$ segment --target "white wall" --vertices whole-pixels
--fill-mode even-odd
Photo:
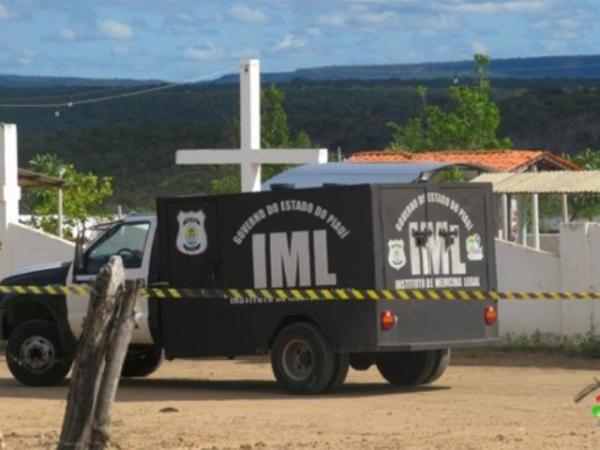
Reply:
[[[0,279],[19,269],[51,262],[71,260],[74,252],[72,244],[56,237],[33,229],[18,223],[19,211],[20,189],[17,184],[18,170],[17,129],[15,125],[0,123]]]
[[[13,272],[29,267],[46,263],[68,261],[72,260],[74,255],[74,245],[70,242],[48,234],[22,224],[16,224],[9,224],[5,249],[9,254],[10,266],[5,268],[0,268],[0,279]]]
[[[536,250],[503,241],[496,241],[498,277],[498,290],[527,291],[600,291],[600,224],[583,223],[561,224],[559,248],[559,254]],[[567,336],[583,335],[593,330],[600,332],[600,301],[572,300],[546,300],[542,301],[531,300],[527,301],[499,301],[500,333],[531,334],[537,331]]]

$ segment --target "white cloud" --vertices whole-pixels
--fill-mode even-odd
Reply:
[[[235,4],[237,5],[232,6],[229,12],[232,17],[237,20],[244,23],[255,24],[262,24],[266,23],[268,19],[265,13],[259,10],[248,7],[240,4]]]
[[[224,56],[225,53],[223,49],[217,47],[210,42],[207,43],[185,48],[182,53],[183,57],[186,59],[196,61],[202,61],[218,59]]]
[[[314,37],[318,37],[322,35],[322,32],[320,28],[316,27],[309,27],[305,29],[306,34],[307,34]]]
[[[551,52],[567,51],[569,42],[574,42],[583,38],[589,30],[593,28],[593,23],[596,19],[586,11],[581,9],[574,8],[564,11],[555,11],[551,14],[546,15],[546,17],[532,24],[532,29],[543,32],[547,40],[546,46],[551,48]]]
[[[37,50],[33,49],[23,49],[18,57],[17,61],[20,65],[27,66],[32,65],[33,61],[38,54]]]
[[[306,40],[302,39],[297,36],[293,34],[288,34],[279,42],[275,45],[273,49],[275,52],[279,52],[291,50],[297,50],[306,46],[307,44]]]
[[[379,13],[366,12],[361,14],[357,14],[355,18],[356,22],[363,24],[370,25],[381,25],[394,22],[398,20],[398,15],[391,11],[387,11]]]
[[[316,20],[318,25],[327,26],[339,27],[345,25],[348,18],[345,14],[338,13],[334,14],[327,14],[319,15]]]
[[[134,38],[134,31],[130,26],[117,21],[111,20],[107,20],[99,23],[98,27],[100,31],[103,35],[112,39],[122,40],[126,40]]]
[[[498,1],[485,1],[481,2],[473,1],[461,1],[454,3],[447,4],[445,8],[450,11],[464,13],[494,14],[499,13],[529,13],[545,11],[551,6],[549,1],[539,0],[518,0],[508,1],[500,0]]]
[[[73,30],[69,28],[63,28],[59,33],[59,38],[64,41],[73,41],[77,40],[78,36],[76,32]]]
[[[10,18],[11,16],[8,9],[2,4],[0,4],[0,20],[5,20]]]

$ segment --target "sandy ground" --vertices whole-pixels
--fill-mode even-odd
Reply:
[[[364,372],[351,371],[346,384],[339,393],[315,397],[294,397],[283,393],[273,381],[270,366],[261,362],[195,361],[168,362],[151,378],[123,381],[113,413],[112,435],[115,445],[123,449],[397,449],[600,449],[600,428],[590,412],[596,396],[592,395],[577,405],[573,401],[574,395],[600,374],[600,362],[524,354],[499,355],[481,358],[456,357],[444,377],[433,386],[400,391],[384,383],[375,369]],[[14,381],[0,359],[0,426],[9,449],[53,448],[56,444],[64,410],[67,387],[45,388],[26,388]]]

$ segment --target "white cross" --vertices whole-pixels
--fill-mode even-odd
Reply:
[[[328,154],[327,149],[269,149],[265,152],[260,150],[261,132],[260,103],[260,71],[259,60],[254,59],[242,61],[240,67],[240,112],[241,134],[241,148],[233,150],[176,150],[176,164],[183,165],[236,164],[241,165],[241,192],[261,191],[261,164],[291,164],[324,163],[328,162]]]

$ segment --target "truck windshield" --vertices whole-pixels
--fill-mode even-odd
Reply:
[[[98,272],[103,265],[107,263],[111,256],[118,255],[122,257],[125,269],[140,268],[142,264],[144,250],[149,229],[151,224],[147,222],[136,222],[134,223],[123,223],[109,231],[106,236],[101,238],[96,244],[91,247],[87,254],[85,265],[85,272],[88,274],[94,274]]]

